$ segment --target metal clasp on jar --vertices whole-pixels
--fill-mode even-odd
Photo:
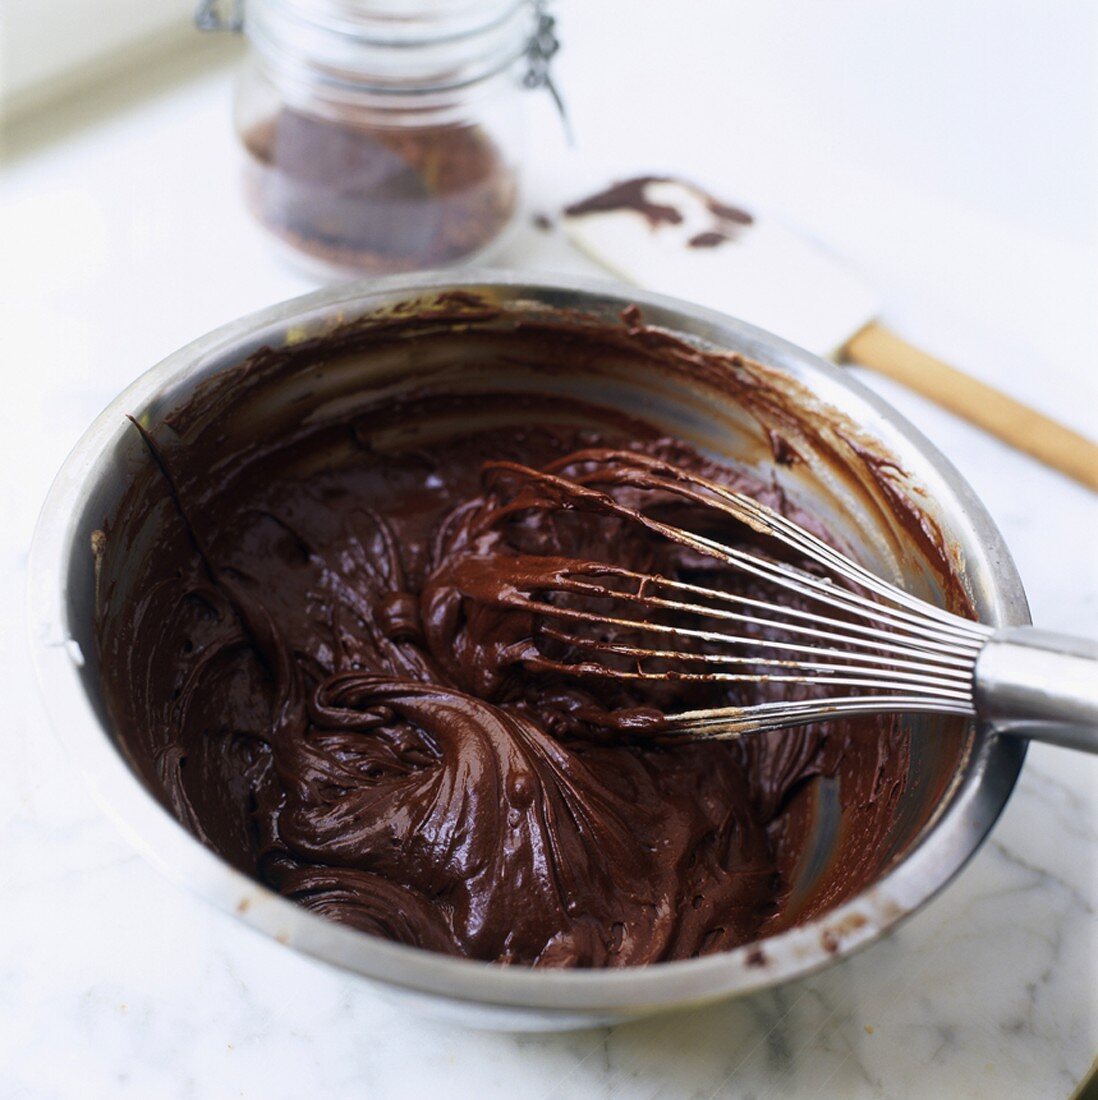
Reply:
[[[551,61],[560,48],[560,42],[555,32],[556,18],[548,13],[545,0],[534,0],[535,28],[528,41],[524,53],[527,63],[527,69],[523,77],[523,85],[529,89],[545,88],[551,96],[559,114],[568,142],[573,143],[572,130],[562,98],[551,76]]]
[[[199,0],[195,12],[194,21],[197,28],[203,31],[222,31],[241,32],[244,25],[244,0],[228,0],[224,3],[220,0]],[[227,9],[227,14],[223,14],[223,8]]]

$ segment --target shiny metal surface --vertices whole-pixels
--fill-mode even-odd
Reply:
[[[571,507],[583,513],[612,515],[751,577],[764,579],[777,595],[767,600],[597,562],[575,562],[562,569],[558,559],[549,559],[538,586],[515,585],[496,606],[522,610],[550,623],[554,640],[565,641],[572,658],[539,657],[541,668],[608,681],[782,683],[815,688],[808,697],[666,714],[659,728],[661,737],[729,739],[857,714],[918,713],[976,715],[1002,731],[1098,753],[1098,642],[1024,626],[995,630],[929,603],[888,582],[772,508],[706,478],[647,456],[620,453],[582,472],[510,471],[531,486],[551,486],[552,508]],[[633,483],[635,474],[645,477],[645,490],[682,497],[810,559],[822,570],[816,575],[654,518],[615,499],[613,486]],[[599,610],[581,610],[556,597],[578,592],[596,599]],[[655,617],[672,608],[677,613],[673,625]],[[607,632],[627,631],[610,642]]]
[[[1024,741],[975,728],[954,782],[930,823],[872,887],[822,916],[765,940],[765,966],[746,947],[711,957],[619,971],[546,972],[450,958],[374,938],[315,916],[236,871],[189,835],[137,780],[117,749],[97,691],[91,628],[95,583],[89,548],[90,535],[110,511],[140,460],[124,417],[128,413],[155,417],[179,402],[196,384],[265,346],[277,346],[408,299],[456,288],[487,292],[505,308],[573,309],[610,319],[635,301],[648,321],[704,346],[733,350],[802,383],[890,450],[932,504],[937,520],[963,559],[971,597],[982,621],[994,627],[1025,625],[1029,618],[1022,587],[1007,550],[987,513],[952,466],[906,422],[847,373],[747,324],[676,300],[599,283],[537,281],[512,273],[422,275],[334,287],[262,311],[202,337],[138,378],[90,427],[63,466],[43,507],[29,564],[32,646],[48,710],[67,753],[91,785],[105,811],[149,859],[188,890],[292,948],[361,975],[415,1004],[471,1025],[519,1029],[558,1029],[626,1019],[750,992],[786,981],[834,963],[883,934],[925,903],[956,874],[981,843],[1008,799],[1024,759]],[[927,726],[927,752],[935,751],[933,718]]]
[[[1098,754],[1098,642],[1029,627],[1003,629],[992,636],[981,651],[975,670],[975,692],[978,715],[995,726],[996,730]]]
[[[763,682],[815,687],[808,697],[666,714],[660,736],[725,739],[832,719],[839,715],[900,712],[974,715],[973,670],[992,629],[921,600],[891,584],[770,507],[704,477],[645,456],[620,454],[573,476],[529,470],[520,475],[529,485],[550,485],[552,506],[568,505],[582,512],[613,515],[747,576],[764,579],[776,596],[765,599],[597,563],[579,563],[564,569],[552,558],[538,586],[516,585],[502,603],[549,621],[556,641],[566,641],[571,658],[540,657],[540,665],[571,676],[580,670],[604,680]],[[647,491],[683,497],[727,524],[728,520],[780,543],[821,568],[815,575],[620,505],[612,487],[643,475]],[[598,610],[579,610],[556,597],[578,591],[596,598]],[[677,613],[673,625],[652,616],[670,609]],[[616,631],[624,627],[627,634],[608,643],[606,628]],[[594,504],[589,491],[609,493]],[[627,665],[610,658],[628,656]]]

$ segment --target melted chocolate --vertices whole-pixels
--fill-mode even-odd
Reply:
[[[432,950],[499,962],[562,966],[637,965],[730,949],[795,922],[859,888],[879,872],[908,766],[909,736],[891,716],[836,723],[733,741],[663,746],[641,735],[654,713],[774,697],[774,689],[602,680],[568,675],[543,657],[561,657],[538,617],[478,597],[468,577],[504,584],[521,554],[601,561],[772,598],[763,586],[622,519],[517,507],[495,463],[566,466],[575,450],[614,447],[669,461],[752,495],[827,538],[821,522],[792,504],[779,487],[709,459],[640,423],[556,396],[552,423],[541,419],[544,397],[424,394],[376,405],[367,417],[327,420],[223,451],[234,404],[221,394],[204,409],[218,452],[179,444],[199,414],[184,407],[147,436],[159,468],[124,501],[99,542],[104,555],[134,555],[124,587],[108,560],[99,595],[98,635],[108,706],[126,754],[161,799],[194,835],[237,866],[318,913],[371,933]],[[839,783],[849,844],[843,867],[809,904],[790,895],[818,781]],[[657,499],[644,505],[733,544],[752,544],[756,535],[685,503]],[[393,442],[395,429],[439,421],[452,426],[425,445]],[[323,361],[324,349],[287,352],[293,365]],[[242,378],[250,385],[271,362],[265,352]],[[491,429],[452,427],[494,411]],[[575,338],[558,344],[561,356],[585,354]],[[508,568],[483,570],[496,554]],[[653,348],[667,337],[643,332]]]
[[[652,202],[646,198],[646,189],[650,184],[667,182],[666,177],[646,176],[618,182],[605,189],[567,207],[564,212],[568,216],[574,217],[599,212],[607,212],[625,209],[632,210],[642,215],[654,229],[661,224],[680,224],[683,219],[682,213],[674,206]]]
[[[753,224],[755,218],[746,211],[719,200],[695,184],[665,176],[641,176],[618,182],[565,208],[565,216],[578,217],[590,214],[630,210],[643,216],[653,230],[664,224],[677,225],[684,221],[682,212],[674,205],[655,202],[648,198],[648,189],[651,184],[674,183],[690,192],[703,203],[714,219],[712,228],[694,234],[687,243],[691,248],[709,248],[716,247],[734,238],[743,228]]]
[[[689,239],[688,246],[692,248],[710,248],[719,246],[729,240],[729,236],[726,232],[715,230],[711,230],[698,233]]]

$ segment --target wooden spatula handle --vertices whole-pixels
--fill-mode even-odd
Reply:
[[[903,384],[1049,466],[1073,478],[1094,491],[1098,491],[1098,445],[1077,432],[1034,410],[995,388],[956,369],[913,346],[883,326],[873,323],[860,331],[844,348],[844,359],[872,369]]]

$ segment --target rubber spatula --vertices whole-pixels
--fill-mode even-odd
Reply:
[[[913,346],[875,320],[879,302],[870,287],[820,247],[778,222],[726,204],[686,181],[641,176],[617,184],[565,209],[562,221],[565,232],[576,246],[621,278],[637,286],[691,300],[748,321],[820,355],[865,366],[898,381],[1031,456],[1098,492],[1098,446],[1084,436]]]

